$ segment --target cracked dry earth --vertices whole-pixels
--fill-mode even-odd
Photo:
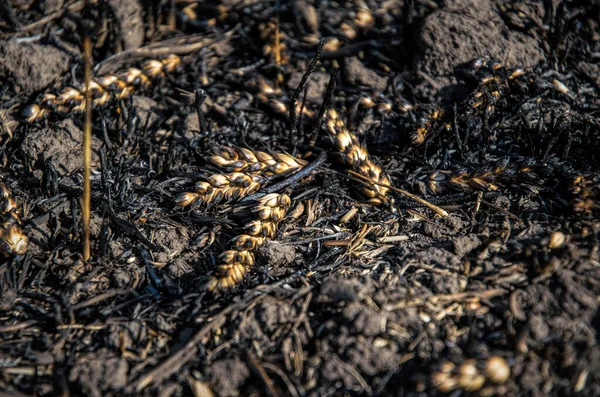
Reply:
[[[600,350],[598,346],[600,275],[599,241],[600,233],[600,3],[596,1],[427,0],[161,1],[38,1],[0,1],[0,210],[0,395],[31,396],[285,396],[600,395]],[[82,146],[84,97],[82,44],[86,33],[92,38],[93,86],[91,261],[81,260]]]

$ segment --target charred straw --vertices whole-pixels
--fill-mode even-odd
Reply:
[[[15,199],[10,188],[3,183],[0,183],[0,215],[2,223],[0,226],[0,252],[3,256],[22,255],[26,253],[28,249],[28,238],[23,232],[20,216]]]
[[[242,234],[235,237],[230,241],[230,249],[223,252],[217,257],[218,265],[205,286],[208,291],[215,293],[229,289],[240,283],[252,268],[255,262],[255,252],[266,240],[274,238],[276,234],[277,225],[286,215],[291,203],[290,197],[284,194],[271,193],[257,200],[250,210],[255,219],[245,225],[242,229]]]
[[[330,109],[328,112],[327,129],[331,135],[338,149],[342,161],[353,169],[357,173],[377,183],[369,187],[361,187],[360,192],[369,198],[368,202],[375,205],[378,205],[389,202],[388,194],[390,189],[386,185],[391,186],[391,180],[381,168],[372,161],[365,145],[359,142],[357,135],[349,131],[335,110]]]
[[[110,74],[92,79],[90,83],[90,89],[92,96],[92,108],[102,107],[113,101],[118,101],[126,99],[132,96],[134,92],[149,88],[154,81],[159,81],[175,71],[180,66],[181,60],[177,55],[172,55],[160,60],[152,59],[144,64],[142,69],[132,68],[121,74]],[[82,113],[85,109],[85,88],[78,89],[73,87],[66,87],[58,94],[46,93],[34,104],[28,105],[23,111],[22,116],[24,120],[30,123],[38,122],[52,115],[64,116]]]

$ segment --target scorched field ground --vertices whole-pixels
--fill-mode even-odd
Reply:
[[[283,1],[4,0],[0,2],[0,174],[1,181],[0,344],[0,394],[20,396],[184,396],[249,396],[600,395],[599,300],[600,174],[600,3],[596,1],[427,0]],[[83,42],[86,35],[92,42],[92,161],[91,260],[82,260],[82,147],[85,98]]]

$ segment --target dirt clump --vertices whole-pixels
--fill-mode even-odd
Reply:
[[[346,83],[353,86],[362,86],[380,90],[384,90],[387,85],[387,79],[371,69],[367,68],[363,62],[356,57],[346,58],[343,73]]]
[[[207,371],[213,390],[217,392],[219,396],[227,397],[231,397],[239,395],[244,384],[250,375],[250,372],[246,364],[243,363],[239,357],[231,359],[221,360],[213,363]]]
[[[79,356],[69,374],[69,381],[75,383],[79,388],[81,392],[94,397],[102,397],[104,389],[114,392],[122,391],[126,384],[128,368],[127,360],[117,357],[111,352],[105,350],[95,353],[83,354]]]
[[[121,34],[123,49],[128,50],[137,48],[142,45],[144,38],[143,9],[140,3],[136,0],[132,0],[124,2],[117,0],[109,0],[108,4],[112,11],[117,25]]]
[[[70,61],[69,55],[52,46],[35,43],[18,43],[11,40],[0,42],[0,77],[3,81],[10,80],[14,81],[13,89],[18,93],[29,95],[48,86],[64,74],[69,69]]]
[[[482,1],[462,0],[448,2],[447,7],[434,12],[425,19],[421,28],[419,39],[420,51],[417,58],[417,71],[426,77],[426,82],[423,86],[423,93],[436,93],[443,87],[456,83],[453,73],[455,67],[478,57],[489,56],[507,62],[509,66],[528,67],[533,67],[544,59],[543,52],[536,37],[530,36],[523,32],[510,30],[498,13],[494,2],[487,0]]]
[[[43,128],[32,131],[26,136],[22,144],[21,149],[28,161],[32,165],[39,161],[51,161],[57,172],[58,177],[68,176],[76,172],[81,172],[83,165],[82,158],[74,154],[81,152],[83,133],[80,128],[76,126],[72,120],[64,120],[49,128]],[[100,158],[97,150],[102,146],[102,141],[93,135],[92,140],[92,168],[98,168]]]

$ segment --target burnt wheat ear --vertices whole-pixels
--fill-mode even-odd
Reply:
[[[504,358],[497,356],[491,356],[486,361],[473,359],[466,360],[459,364],[448,361],[441,362],[438,370],[431,373],[430,378],[430,384],[440,392],[445,393],[449,393],[460,388],[468,392],[475,392],[480,390],[485,386],[502,385],[509,379],[511,371],[510,367]]]
[[[23,232],[20,216],[15,199],[10,188],[3,183],[0,183],[0,215],[1,219],[0,232],[0,252],[3,256],[22,255],[27,252],[29,243],[28,237]]]
[[[392,102],[380,92],[374,92],[369,96],[364,96],[359,99],[358,104],[359,107],[365,109],[374,109],[380,113],[386,115],[391,114],[394,108]],[[408,107],[398,107],[401,113],[405,113],[412,109],[412,105],[407,102],[406,103]]]
[[[571,206],[573,211],[579,214],[586,215],[591,215],[600,209],[600,176],[589,173],[587,174],[577,175],[571,180],[570,187],[570,191],[572,195]]]
[[[95,78],[90,81],[90,90],[92,97],[92,108],[102,107],[115,100],[117,101],[126,99],[132,96],[135,92],[149,88],[153,83],[161,80],[178,69],[181,63],[180,57],[172,55],[160,60],[147,60],[142,69],[132,68],[121,74],[111,74]],[[39,122],[52,115],[65,117],[69,115],[82,113],[85,109],[85,100],[86,88],[79,89],[71,87],[66,87],[59,94],[45,93],[36,103],[28,105],[23,109],[22,118],[29,123]]]
[[[472,81],[476,83],[477,87],[470,95],[466,102],[467,107],[466,112],[467,117],[475,115],[493,114],[497,105],[498,101],[508,94],[516,87],[526,82],[529,74],[524,68],[509,68],[505,66],[499,61],[489,57],[482,58],[478,58],[468,63],[459,73],[468,81]]]
[[[251,150],[244,148],[222,147],[214,150],[215,154],[207,159],[210,163],[228,172],[238,172],[259,173],[269,176],[298,170],[307,165],[307,161],[299,159],[284,153],[279,153],[269,154],[265,152]]]
[[[233,173],[217,174],[211,175],[204,181],[197,182],[193,192],[184,192],[175,198],[176,204],[181,207],[186,207],[195,203],[204,204],[217,204],[223,202],[228,202],[237,201],[242,199],[257,192],[265,181],[264,177],[240,172],[231,172]]]
[[[376,205],[387,204],[391,203],[391,199],[388,194],[390,189],[386,186],[391,186],[391,180],[381,168],[372,161],[365,145],[360,143],[357,135],[349,131],[337,111],[330,109],[327,114],[327,128],[339,152],[341,161],[347,165],[353,170],[359,174],[367,178],[375,183],[368,187],[361,187],[360,192],[367,197],[370,204]]]
[[[443,117],[444,113],[441,109],[436,107],[425,112],[417,121],[414,129],[410,135],[411,140],[414,145],[422,145],[428,137],[432,133],[437,122]]]
[[[512,93],[518,87],[526,83],[530,74],[525,69],[505,67],[502,63],[489,57],[483,57],[471,61],[463,65],[457,72],[457,76],[471,83],[476,86],[464,102],[464,113],[467,118],[475,116],[482,117],[492,115],[501,100]],[[444,123],[445,113],[442,109],[436,106],[427,106],[417,110],[420,114],[415,122],[414,127],[410,133],[410,138],[413,144],[417,146],[422,145],[433,132],[440,127],[449,131],[452,124]]]
[[[269,153],[242,148],[222,147],[214,150],[215,154],[207,158],[208,162],[219,168],[223,169],[226,173],[215,173],[204,180],[197,182],[193,191],[183,193],[176,197],[175,201],[178,206],[185,207],[196,203],[203,204],[213,204],[235,202],[252,195],[257,192],[267,181],[272,176],[298,171],[306,166],[308,162],[284,153]]]
[[[477,84],[479,89],[474,92],[479,92],[483,86],[505,86],[518,81],[524,78],[528,75],[528,71],[522,68],[509,68],[496,59],[487,56],[474,59],[460,66],[457,70],[458,77],[466,81]]]
[[[256,94],[256,98],[261,106],[273,113],[279,116],[287,116],[290,111],[289,99],[284,95],[282,94],[281,89],[276,89],[260,77],[256,82],[256,84],[251,84],[258,89],[258,93]],[[304,117],[311,119],[315,118],[316,114],[310,108],[302,106],[302,103],[296,103],[296,112]]]
[[[441,194],[449,190],[464,192],[494,191],[498,189],[500,185],[516,185],[543,182],[536,172],[541,170],[544,166],[540,165],[531,164],[527,162],[520,162],[512,164],[507,161],[500,161],[490,166],[472,169],[463,168],[452,171],[444,170],[437,170],[430,173],[427,178],[427,186],[429,191],[433,194]]]
[[[217,257],[218,264],[213,274],[206,283],[205,288],[212,293],[222,292],[240,283],[252,268],[255,262],[255,251],[267,240],[275,237],[277,225],[286,215],[291,203],[290,197],[284,194],[271,193],[257,200],[255,205],[251,207],[250,213],[256,218],[243,227],[243,233],[233,238],[230,242],[230,249],[223,252]]]

